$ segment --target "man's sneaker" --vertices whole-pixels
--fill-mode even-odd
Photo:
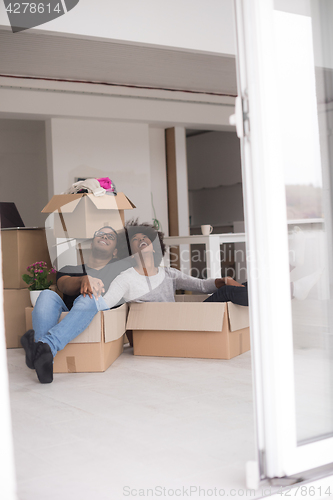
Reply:
[[[26,364],[30,369],[34,369],[34,355],[36,344],[34,341],[34,330],[30,329],[22,336],[20,340],[21,344],[25,351],[26,357],[25,362],[26,360]]]
[[[36,349],[34,359],[34,367],[36,371],[38,379],[42,383],[51,383],[53,380],[53,357],[50,346],[47,343],[39,342],[36,345]]]

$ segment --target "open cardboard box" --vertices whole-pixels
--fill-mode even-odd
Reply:
[[[119,193],[115,196],[106,195],[97,197],[92,194],[83,193],[81,194],[73,194],[55,195],[43,209],[43,213],[54,213],[54,236],[61,238],[92,238],[95,231],[104,226],[112,226],[116,231],[122,229],[124,225],[124,210],[132,210],[135,206],[123,193]]]
[[[131,303],[127,323],[127,329],[133,331],[134,355],[222,359],[229,359],[250,350],[250,341],[248,307],[240,306],[230,303],[201,303],[208,296],[196,295],[182,295],[176,297],[176,303]]]
[[[120,355],[123,351],[123,336],[126,330],[127,304],[124,304],[118,308],[98,313],[84,332],[83,332],[68,344],[63,350],[58,352],[54,359],[54,373],[98,372],[104,372]],[[29,307],[25,309],[26,317],[26,330],[32,328],[32,322],[31,315],[33,308]],[[67,313],[61,313],[60,321],[64,318]]]
[[[10,228],[1,230],[2,263],[3,277],[3,287],[6,289],[19,289],[27,287],[26,283],[22,279],[22,274],[27,273],[27,267],[37,261],[45,261],[51,269],[51,265],[44,228]]]

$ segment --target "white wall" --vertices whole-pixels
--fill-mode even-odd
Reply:
[[[196,226],[203,224],[211,224],[217,226],[232,225],[234,221],[244,221],[243,207],[241,165],[239,140],[235,132],[209,132],[198,135],[187,137],[188,178],[191,225]]]
[[[152,219],[151,196],[150,163],[149,128],[147,124],[135,124],[89,120],[51,119],[49,123],[50,137],[48,148],[53,147],[49,154],[49,159],[52,163],[54,193],[59,194],[71,186],[76,177],[110,177],[115,183],[118,190],[125,193],[137,208],[125,213],[125,218],[138,217],[142,220],[148,221]]]
[[[22,219],[26,226],[44,226],[45,215],[40,213],[48,200],[45,136],[45,126],[43,121],[22,120],[0,119],[0,149],[1,167],[0,202],[15,202]]]
[[[129,41],[133,42],[185,48],[187,49],[208,51],[234,55],[236,53],[233,0],[170,0],[166,2],[162,0],[80,0],[77,6],[66,14],[52,21],[37,28],[46,31]],[[0,7],[0,25],[9,26],[9,20],[2,1]]]

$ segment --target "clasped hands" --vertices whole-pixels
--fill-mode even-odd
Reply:
[[[86,275],[82,277],[81,284],[80,292],[83,296],[84,298],[87,294],[90,298],[92,298],[93,294],[97,300],[105,291],[104,285],[103,281],[97,278]]]

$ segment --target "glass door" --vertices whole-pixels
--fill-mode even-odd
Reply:
[[[284,477],[313,469],[333,462],[333,266],[332,262],[333,154],[333,2],[325,0],[235,0],[238,38],[238,84],[239,90],[237,128],[242,141],[245,216],[248,239],[249,261],[248,265],[251,315],[251,327],[257,421],[258,463],[261,478]]]

